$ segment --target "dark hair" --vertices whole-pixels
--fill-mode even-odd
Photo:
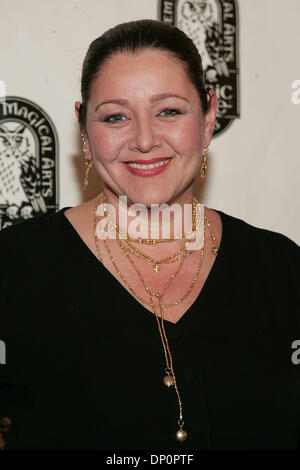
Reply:
[[[208,109],[209,105],[207,99],[204,81],[201,56],[193,42],[183,31],[172,25],[154,20],[144,19],[120,24],[110,29],[91,43],[88,50],[83,63],[81,85],[82,104],[80,108],[79,117],[79,122],[81,126],[85,126],[87,110],[87,105],[92,84],[101,68],[113,55],[119,52],[134,53],[142,49],[150,48],[165,51],[169,53],[181,61],[191,81],[197,89],[204,114]]]

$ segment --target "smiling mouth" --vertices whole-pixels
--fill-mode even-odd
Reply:
[[[147,164],[145,161],[145,163],[141,161],[130,162],[126,162],[126,166],[127,165],[132,168],[145,170],[150,169],[156,168],[163,165],[167,163],[172,159],[170,158],[165,158],[161,159],[158,159],[148,160]]]
[[[127,165],[133,168],[142,169],[150,169],[158,167],[163,165],[167,163],[170,159],[164,159],[166,160],[162,160],[156,163],[147,164],[135,163],[126,163]]]

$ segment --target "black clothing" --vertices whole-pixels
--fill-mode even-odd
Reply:
[[[155,316],[136,301],[101,264],[84,243],[64,214],[66,208],[53,215],[4,229],[0,233],[0,339],[6,344],[6,364],[0,364],[0,416],[9,416],[14,422],[7,434],[6,449],[261,449],[300,449],[300,366],[292,362],[293,342],[300,339],[299,291],[298,287],[299,247],[284,235],[254,227],[241,220],[219,211],[224,228],[218,255],[203,288],[195,302],[175,325],[165,320],[165,327],[173,357],[174,368],[182,400],[187,440],[180,444],[175,439],[178,416],[178,403],[175,391],[163,384],[165,358]]]

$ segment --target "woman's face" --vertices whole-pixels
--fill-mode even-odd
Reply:
[[[182,65],[168,53],[149,49],[133,54],[120,53],[113,56],[102,68],[92,85],[88,105],[86,128],[87,152],[88,158],[93,158],[95,167],[103,179],[106,187],[116,195],[126,195],[131,202],[149,205],[189,199],[192,192],[191,184],[199,168],[201,161],[203,147],[208,147],[211,140],[215,118],[216,99],[213,95],[213,104],[207,114],[203,117],[199,96],[194,86],[189,79]],[[76,110],[78,115],[79,104],[77,101]]]

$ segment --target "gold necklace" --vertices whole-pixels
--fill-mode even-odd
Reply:
[[[169,242],[184,238],[188,239],[192,239],[195,237],[195,233],[199,228],[201,222],[200,215],[197,221],[197,209],[199,213],[199,202],[194,196],[192,207],[192,228],[188,232],[184,233],[180,236],[175,236],[170,238],[154,239],[132,238],[127,234],[121,231],[119,227],[111,218],[106,206],[106,197],[103,192],[102,202],[104,211],[104,216],[106,217],[111,229],[117,238],[121,238],[132,243],[145,244],[153,244],[165,242]]]
[[[186,250],[187,244],[189,242],[186,242],[174,253],[160,260],[154,259],[148,255],[144,253],[135,247],[133,243],[142,244],[140,243],[154,244],[161,241],[174,241],[179,237],[174,237],[170,239],[164,239],[160,240],[152,239],[133,239],[127,235],[121,232],[118,224],[114,223],[110,217],[107,209],[105,203],[105,194],[102,198],[104,202],[103,203],[104,214],[108,221],[111,229],[116,236],[125,240],[125,243],[131,248],[131,252],[137,256],[141,257],[153,264],[153,271],[158,272],[161,264],[166,264],[169,262],[173,262],[178,261],[182,258],[172,259],[177,257],[184,250]],[[200,226],[201,220],[200,215],[197,219],[197,212],[199,205],[199,203],[195,197],[193,201],[192,224],[192,230],[188,232],[184,235],[190,237],[198,230]],[[125,245],[121,246],[125,249]]]
[[[179,417],[178,424],[179,428],[176,434],[176,439],[182,442],[187,438],[187,434],[183,427],[184,423],[183,418],[182,404],[175,376],[172,357],[165,331],[164,324],[164,314],[163,309],[181,303],[191,292],[199,275],[203,261],[204,251],[204,243],[201,249],[200,262],[195,277],[193,278],[191,286],[183,297],[177,301],[164,305],[162,303],[162,299],[166,292],[170,284],[175,278],[181,269],[186,256],[182,256],[182,259],[178,268],[172,275],[167,282],[162,292],[163,293],[152,292],[145,282],[140,272],[129,255],[128,250],[124,249],[121,241],[117,239],[126,256],[136,271],[149,297],[150,302],[147,302],[139,296],[129,284],[127,280],[116,264],[106,240],[104,239],[104,245],[111,261],[126,286],[138,300],[147,305],[150,305],[157,320],[159,331],[163,346],[166,363],[165,373],[167,374],[164,378],[164,384],[169,387],[174,386],[177,395],[179,406]],[[95,243],[99,259],[102,263],[102,260],[96,229],[98,217],[97,216],[97,209],[102,195],[101,193],[97,199],[94,214],[94,229]],[[205,218],[213,243],[217,242],[216,241],[211,225],[206,216]],[[160,320],[157,314],[156,308],[152,298],[154,296],[158,297],[159,300]],[[216,255],[218,251],[216,246],[214,245],[211,251]]]
[[[159,270],[159,265],[165,263],[179,255],[182,251],[186,249],[187,243],[188,242],[184,242],[184,244],[174,253],[162,259],[158,260],[153,259],[153,258],[134,247],[134,245],[130,243],[127,239],[126,242],[133,250],[135,252],[141,256],[139,257],[141,257],[152,263],[153,263],[153,270],[156,272],[160,271]]]
[[[175,259],[171,259],[166,261],[159,261],[159,264],[169,264],[180,261],[181,260],[183,256],[189,256],[193,253],[192,252],[191,250],[187,251],[188,250],[183,250],[183,254]],[[144,260],[144,256],[141,256],[138,251],[137,249],[132,249],[124,244],[121,240],[120,240],[119,244],[123,246],[121,247],[128,252],[136,256],[136,257],[143,258]]]

